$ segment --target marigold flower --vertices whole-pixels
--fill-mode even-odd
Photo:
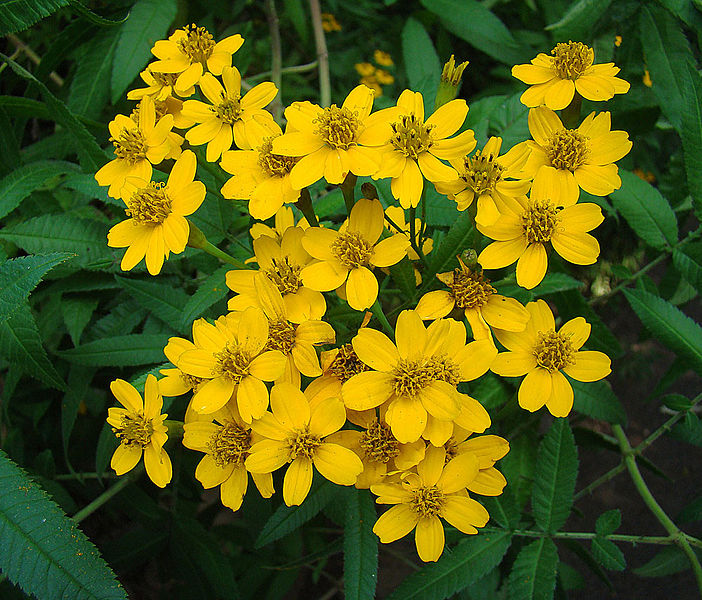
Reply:
[[[357,63],[354,66],[355,69],[360,76],[365,77],[373,75],[375,73],[376,69],[372,64],[367,62]]]
[[[306,218],[303,217],[295,224],[295,215],[291,207],[283,206],[275,213],[274,223],[274,227],[270,227],[264,223],[254,223],[249,231],[251,236],[254,240],[262,236],[267,236],[275,239],[280,242],[284,233],[288,228],[296,226],[306,231],[310,226]]]
[[[600,251],[598,241],[587,232],[598,226],[604,219],[600,207],[593,203],[572,204],[562,208],[562,202],[553,198],[546,181],[534,182],[529,199],[525,197],[504,204],[501,218],[492,226],[476,226],[480,232],[496,241],[483,250],[477,260],[484,268],[493,269],[505,267],[517,261],[516,276],[518,285],[530,289],[541,283],[547,268],[547,255],[545,244],[549,242],[560,256],[572,264],[586,265],[595,263]]]
[[[595,196],[604,196],[621,187],[621,180],[618,174],[618,168],[614,163],[630,151],[632,144],[625,131],[611,131],[611,116],[609,112],[593,113],[586,117],[577,129],[566,129],[557,115],[545,106],[529,110],[528,123],[533,139],[525,142],[532,151],[523,171],[526,176],[534,178],[534,186],[544,179],[548,187],[550,196],[558,206],[569,206],[577,202],[580,188]]]
[[[496,290],[484,276],[481,270],[468,267],[459,256],[460,267],[451,272],[435,274],[437,278],[448,287],[450,291],[438,290],[429,292],[420,298],[415,310],[423,320],[435,320],[449,315],[454,308],[462,309],[471,328],[475,340],[490,338],[490,327],[513,331],[523,331],[530,314],[517,300],[498,294]]]
[[[262,108],[270,103],[279,91],[272,82],[262,82],[241,96],[241,75],[236,67],[224,67],[222,73],[223,87],[215,77],[207,72],[199,81],[199,88],[211,104],[195,100],[186,100],[183,105],[183,114],[199,124],[186,132],[186,139],[193,145],[207,144],[206,159],[210,162],[218,161],[223,152],[230,149],[233,140],[240,149],[251,149],[252,145],[248,137],[251,126],[248,122],[256,116],[263,121],[272,121],[272,116]]]
[[[309,401],[299,388],[289,383],[278,383],[271,390],[271,411],[252,423],[252,430],[265,438],[253,445],[245,462],[246,469],[252,473],[270,473],[290,462],[283,481],[283,498],[287,506],[299,505],[304,501],[311,487],[314,466],[322,476],[338,485],[353,485],[363,469],[362,461],[350,450],[338,444],[328,442],[325,438],[337,431],[344,425],[346,418],[344,406],[338,398],[330,397],[321,401],[311,409]]]
[[[173,127],[182,129],[187,128],[193,125],[193,121],[183,116],[182,111],[183,101],[174,97],[169,97],[164,100],[154,100],[154,105],[157,121],[167,114],[173,115]],[[167,136],[167,142],[170,147],[168,152],[163,159],[177,159],[181,155],[184,138],[174,131],[170,131]],[[131,111],[130,118],[134,123],[139,124],[139,116],[142,102]]]
[[[163,447],[167,440],[167,428],[163,422],[169,415],[161,413],[163,402],[156,379],[153,375],[148,375],[144,386],[144,400],[132,385],[121,379],[114,380],[110,385],[111,392],[124,408],[109,407],[107,421],[120,442],[111,459],[111,466],[119,477],[136,467],[143,454],[147,475],[157,486],[164,488],[172,479],[172,468],[170,459]]]
[[[212,35],[203,27],[198,27],[193,24],[177,30],[166,40],[160,40],[155,43],[151,51],[156,58],[161,59],[150,64],[150,70],[166,74],[170,73],[179,74],[174,88],[179,96],[186,96],[189,89],[200,82],[202,76],[206,69],[214,75],[221,75],[225,67],[231,66],[232,56],[242,46],[244,39],[241,35],[235,34],[215,43]]]
[[[424,183],[423,178],[433,182],[456,180],[456,171],[438,159],[458,159],[471,151],[476,143],[473,131],[467,130],[449,139],[462,125],[469,109],[464,100],[455,99],[440,107],[425,121],[422,93],[404,90],[398,99],[397,106],[400,110],[399,119],[392,121],[390,135],[383,136],[384,131],[378,130],[364,140],[370,145],[379,146],[381,161],[378,171],[372,176],[377,179],[391,176],[391,192],[404,209],[417,206],[421,197]]]
[[[497,496],[502,493],[507,483],[506,479],[494,466],[495,462],[505,456],[509,451],[510,447],[508,442],[504,438],[493,435],[470,436],[469,432],[456,427],[453,435],[444,445],[446,452],[447,460],[465,453],[471,453],[478,461],[479,471],[475,478],[466,487],[471,492],[486,496]]]
[[[382,66],[393,66],[394,63],[390,54],[379,49],[374,50],[374,59],[376,63]]]
[[[594,64],[594,50],[583,43],[571,41],[567,43],[558,43],[551,52],[552,56],[541,53],[528,64],[517,65],[512,68],[512,76],[531,86],[521,95],[521,102],[528,107],[535,107],[544,104],[552,110],[562,109],[569,105],[577,91],[580,95],[589,100],[598,101],[611,99],[614,95],[628,92],[630,86],[628,82],[616,76],[620,70],[614,63]]]
[[[445,542],[444,531],[440,517],[465,534],[477,534],[477,527],[482,527],[489,521],[489,513],[481,504],[467,495],[466,488],[478,473],[478,461],[471,453],[462,454],[446,462],[445,449],[430,446],[426,451],[426,456],[417,466],[417,473],[405,473],[399,483],[382,483],[371,486],[371,491],[378,496],[376,503],[394,505],[377,520],[373,530],[383,543],[389,543],[401,538],[415,529],[415,542],[419,558],[426,562],[436,562],[442,554]]]
[[[463,212],[477,196],[477,213],[475,219],[478,224],[491,225],[500,217],[496,202],[505,197],[512,198],[526,194],[531,184],[530,180],[520,179],[520,174],[529,156],[530,150],[525,144],[518,144],[500,157],[502,137],[491,137],[482,150],[478,150],[471,156],[448,160],[458,173],[458,179],[451,182],[435,182],[435,188],[441,193],[456,201],[458,210]]]
[[[130,270],[146,256],[146,264],[150,275],[157,275],[171,252],[178,254],[183,252],[188,240],[190,225],[185,217],[195,212],[203,201],[206,193],[204,184],[198,181],[193,181],[196,169],[196,160],[192,151],[187,150],[177,160],[165,185],[136,178],[128,178],[122,189],[127,214],[132,217],[113,226],[108,233],[108,247],[128,247],[121,261],[121,268],[126,271]]]
[[[221,503],[234,511],[240,508],[248,486],[248,473],[244,465],[253,444],[262,438],[251,431],[251,426],[243,422],[234,402],[229,402],[220,409],[207,416],[200,416],[192,411],[187,412],[184,427],[183,445],[187,448],[205,453],[195,470],[195,476],[205,489],[210,489],[220,485]],[[269,498],[275,493],[271,473],[263,474],[251,474],[254,482],[262,497]]]
[[[326,228],[313,227],[307,230],[301,244],[309,254],[318,260],[302,269],[301,274],[304,286],[314,290],[325,291],[334,290],[345,284],[344,292],[349,305],[356,310],[363,310],[370,307],[377,300],[378,282],[371,270],[374,267],[386,267],[396,264],[405,256],[410,242],[405,234],[399,233],[378,242],[384,228],[384,212],[379,200],[359,199],[351,211],[346,229],[342,233]]]
[[[177,95],[181,97],[190,97],[195,91],[194,85],[178,94],[175,90],[175,85],[179,75],[172,73],[162,73],[153,70],[148,66],[144,71],[140,72],[141,79],[147,84],[147,88],[139,88],[131,90],[127,93],[128,100],[140,100],[145,96],[151,96],[156,101],[163,101],[170,97]]]
[[[590,336],[591,327],[582,316],[567,321],[556,333],[554,315],[544,300],[527,303],[526,307],[532,316],[523,332],[495,331],[496,337],[509,351],[498,354],[490,369],[501,376],[516,377],[526,374],[519,388],[518,399],[520,406],[532,413],[545,405],[554,417],[565,417],[570,413],[573,403],[573,389],[563,373],[579,381],[590,382],[599,380],[611,373],[611,361],[604,353],[597,351],[581,351],[580,349]]]
[[[94,177],[100,186],[109,186],[108,195],[118,199],[126,178],[131,176],[150,181],[152,174],[152,164],[159,164],[171,150],[171,145],[168,140],[168,136],[173,126],[173,116],[167,114],[157,121],[153,100],[147,96],[141,100],[139,124],[124,115],[118,115],[108,125],[114,147],[115,158],[99,169]]]
[[[342,27],[337,20],[334,14],[330,13],[321,13],[322,27],[325,32],[341,31]]]

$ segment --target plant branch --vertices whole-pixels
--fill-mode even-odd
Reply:
[[[265,0],[265,9],[267,17],[271,39],[271,50],[272,54],[271,65],[271,79],[278,90],[278,94],[271,104],[270,108],[276,121],[280,121],[282,114],[282,59],[281,42],[279,22],[274,0]]]
[[[35,65],[39,65],[41,61],[41,57],[34,52],[31,47],[30,47],[18,37],[12,34],[8,34],[6,37],[17,49],[22,51]],[[52,71],[49,75],[50,79],[59,86],[63,86],[64,80],[56,73]]]
[[[98,509],[105,504],[114,496],[124,489],[128,485],[140,474],[143,468],[141,467],[136,469],[129,474],[125,476],[118,481],[85,507],[79,511],[72,517],[75,522],[80,522],[89,516]]]
[[[324,32],[322,25],[321,10],[319,0],[309,0],[317,54],[319,76],[320,98],[320,105],[327,108],[331,103],[331,88],[328,57],[328,52]]]

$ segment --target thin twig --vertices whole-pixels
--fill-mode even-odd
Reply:
[[[281,74],[298,73],[305,73],[314,70],[319,65],[317,60],[308,63],[281,68]],[[272,76],[273,72],[269,70],[261,72],[246,78],[249,82],[268,78]]]
[[[19,38],[12,34],[8,34],[6,37],[15,47],[23,52],[35,65],[39,65],[41,61],[41,57],[34,52],[30,47]],[[50,79],[59,86],[63,86],[64,80],[56,73],[52,71],[49,75]]]
[[[331,103],[331,88],[328,55],[324,31],[322,25],[321,10],[319,0],[309,0],[311,12],[317,55],[319,75],[320,99],[320,103],[322,107],[328,107]]]
[[[279,20],[276,9],[274,0],[265,0],[265,9],[267,16],[271,41],[271,50],[272,54],[271,65],[271,79],[278,90],[278,94],[271,104],[270,107],[276,121],[280,121],[282,114],[282,77],[281,75],[282,63],[281,39],[280,35]]]

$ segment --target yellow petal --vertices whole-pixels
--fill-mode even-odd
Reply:
[[[449,523],[465,534],[473,534],[477,533],[476,527],[483,527],[489,521],[489,514],[485,508],[478,502],[470,498],[457,495],[452,495],[445,498],[440,515]]]
[[[598,241],[588,233],[563,231],[554,233],[551,240],[554,250],[567,261],[575,264],[586,265],[595,263],[600,252],[600,247]]]
[[[547,107],[553,110],[560,110],[569,105],[573,98],[575,91],[575,86],[573,81],[568,79],[560,79],[553,82],[545,96],[545,103]]]
[[[455,303],[453,296],[447,291],[443,290],[436,290],[425,294],[421,297],[414,311],[424,320],[435,320],[446,316],[453,310]]]
[[[128,410],[133,413],[140,413],[144,408],[144,406],[142,398],[138,391],[130,384],[124,380],[118,379],[111,382],[110,387],[111,390],[116,399]]]
[[[468,112],[468,106],[464,99],[455,99],[443,105],[439,108],[426,120],[426,124],[432,127],[431,136],[436,139],[442,139],[454,134],[461,126],[464,122]]]
[[[491,420],[489,415],[485,408],[475,399],[465,394],[459,394],[458,397],[461,410],[458,416],[454,421],[456,425],[469,432],[481,433],[491,426]]]
[[[352,451],[340,445],[331,443],[322,443],[315,451],[313,460],[314,465],[322,476],[338,485],[353,485],[363,470],[363,464],[358,456]]]
[[[505,352],[499,353],[490,367],[493,372],[501,376],[508,377],[517,377],[525,374],[536,367],[536,361],[533,352],[513,351],[515,352]]]
[[[258,419],[264,414],[269,404],[269,395],[268,390],[264,383],[259,379],[253,376],[247,376],[242,379],[237,389],[237,405],[242,419],[247,423],[251,423],[252,419]]]
[[[383,372],[368,371],[352,376],[342,387],[341,393],[343,401],[346,407],[353,410],[365,410],[379,406],[384,402],[389,399],[393,392],[392,377],[388,374]]]
[[[400,504],[390,508],[377,520],[373,528],[373,532],[377,535],[382,543],[390,543],[403,537],[412,531],[419,521],[419,517],[415,511],[407,504]]]
[[[402,207],[406,209],[417,206],[421,198],[424,182],[421,172],[416,162],[411,159],[407,159],[403,169],[399,176],[391,179],[391,190],[393,195],[399,202]]]
[[[204,350],[210,354],[221,352],[224,348],[228,341],[221,331],[214,326],[203,319],[197,319],[192,325],[193,339],[195,345]]]
[[[542,331],[547,332],[555,329],[555,322],[552,311],[544,300],[540,299],[535,302],[528,303],[526,307],[531,316],[526,329],[535,334]]]
[[[513,298],[509,298],[498,294],[492,294],[488,299],[487,303],[482,306],[481,311],[483,317],[490,326],[503,330],[515,332],[519,332],[524,330],[530,317],[528,312],[523,305]]]
[[[111,460],[111,467],[119,477],[120,476],[133,469],[138,463],[142,455],[142,447],[135,445],[130,445],[120,444],[115,451]]]
[[[242,350],[251,356],[256,356],[264,347],[268,340],[269,332],[269,324],[265,315],[260,308],[251,307],[242,312],[238,328],[237,337]]]
[[[554,73],[553,69],[537,65],[528,64],[514,65],[511,71],[512,76],[529,85],[544,83],[554,78]]]
[[[565,323],[560,329],[559,334],[568,338],[574,350],[579,350],[589,337],[591,332],[591,325],[587,323],[583,317],[576,317]]]
[[[518,402],[521,407],[531,412],[536,411],[549,401],[552,390],[552,379],[549,371],[541,367],[537,367],[528,373],[522,382],[518,391]]]
[[[265,381],[273,381],[279,378],[285,370],[286,358],[284,354],[277,350],[271,350],[262,353],[253,360],[249,366],[249,372],[252,376]]]
[[[300,505],[304,500],[308,494],[311,487],[313,473],[312,462],[309,458],[299,457],[292,461],[285,474],[283,485],[283,498],[286,505],[289,506]]]
[[[478,262],[483,268],[490,269],[497,269],[505,267],[512,264],[520,258],[526,250],[527,246],[527,242],[525,237],[521,236],[517,238],[509,241],[500,241],[494,242],[485,248],[478,257]]]
[[[516,275],[518,284],[527,289],[531,289],[540,283],[545,275],[547,267],[547,253],[542,243],[532,243],[526,249],[517,262]]]
[[[196,479],[202,484],[203,488],[208,489],[219,485],[229,477],[233,469],[233,466],[222,467],[218,465],[210,454],[206,454],[199,463],[196,469],[195,474]]]
[[[599,226],[604,220],[601,209],[597,204],[591,203],[580,203],[565,208],[560,212],[559,219],[562,227],[568,231],[587,232]]]
[[[554,132],[564,129],[562,122],[553,110],[544,106],[530,109],[528,115],[528,125],[533,138],[538,145],[545,146]]]
[[[489,370],[497,354],[497,350],[491,338],[487,338],[471,342],[459,350],[452,358],[453,362],[459,365],[462,380],[467,381],[477,379]]]
[[[410,246],[410,239],[404,234],[398,233],[379,242],[373,249],[370,259],[371,264],[378,267],[389,267],[399,262],[407,255],[407,251]]]
[[[551,374],[551,381],[552,389],[551,394],[546,403],[547,408],[552,415],[556,417],[567,417],[572,408],[574,395],[572,387],[563,374],[559,371],[556,371]]]
[[[340,430],[346,421],[346,411],[343,403],[338,397],[329,397],[317,403],[311,413],[309,424],[310,433],[319,437],[324,438],[329,435]]]
[[[395,330],[397,349],[401,358],[408,360],[415,360],[421,356],[427,343],[427,332],[419,315],[414,310],[406,310],[401,312],[397,319]]]
[[[453,421],[440,420],[436,418],[430,412],[427,417],[427,424],[422,434],[422,438],[430,442],[430,444],[437,447],[442,446],[449,440],[453,433],[454,427]],[[400,467],[396,462],[396,466]]]
[[[472,492],[486,496],[497,496],[501,495],[507,483],[505,478],[495,467],[485,469],[481,469],[474,480],[468,485],[468,489]]]
[[[459,452],[469,452],[478,458],[480,469],[485,469],[493,466],[495,462],[506,455],[510,448],[509,444],[506,439],[495,435],[483,435],[469,438],[459,446]]]
[[[283,426],[277,418],[270,412],[265,412],[260,418],[252,420],[251,427],[255,433],[265,438],[273,440],[282,441],[286,440],[291,433],[291,429],[287,426]]]
[[[437,487],[442,490],[444,494],[451,494],[465,489],[475,478],[478,474],[479,469],[479,465],[477,457],[470,453],[462,453],[450,460],[446,465],[437,483]]]
[[[241,465],[233,469],[231,474],[222,484],[220,490],[221,503],[234,511],[238,510],[241,505],[248,486],[248,473]]]
[[[617,161],[627,154],[632,149],[632,143],[628,137],[628,133],[624,131],[612,131],[590,140],[589,144],[590,146],[591,155],[588,159],[588,164],[602,165],[606,165]]]
[[[220,409],[229,401],[235,388],[234,382],[227,377],[219,376],[201,385],[193,397],[191,405],[193,409],[199,413],[208,414],[212,413]]]
[[[608,356],[602,352],[594,351],[580,351],[575,354],[575,363],[564,368],[563,371],[568,375],[574,379],[585,382],[590,382],[599,380],[605,377],[611,373],[611,362]]]
[[[160,393],[158,383],[155,376],[151,374],[148,374],[145,384],[144,393],[144,413],[147,418],[159,417],[163,406],[163,399]]]
[[[396,347],[389,339],[386,335],[376,330],[368,328],[361,328],[357,334],[352,340],[353,348],[360,360],[375,370],[388,372],[393,370],[400,358],[399,352]]]
[[[398,441],[402,443],[411,443],[417,441],[420,437],[426,426],[427,420],[427,411],[419,400],[408,398],[403,396],[395,399],[390,403],[385,417],[386,421],[390,426],[393,434]]]
[[[360,233],[367,241],[374,245],[382,233],[384,224],[384,214],[382,205],[378,199],[370,200],[363,198],[356,202],[351,212],[348,224],[348,231]]]
[[[421,402],[426,411],[438,419],[450,421],[457,417],[460,411],[460,407],[456,398],[456,391],[455,387],[448,383],[443,381],[433,381],[418,393],[417,397]]]
[[[343,265],[335,258],[334,259],[314,262],[302,269],[301,276],[304,286],[313,290],[320,291],[330,291],[336,289],[344,283],[349,273],[349,269]]]
[[[596,196],[604,196],[621,187],[621,180],[618,174],[618,168],[616,164],[601,165],[584,164],[574,171],[575,178],[579,186],[585,191]]]
[[[162,488],[166,486],[172,479],[172,465],[169,456],[163,448],[156,449],[153,444],[149,444],[144,451],[144,462],[147,474],[154,484]]]
[[[374,274],[367,267],[361,266],[356,268],[351,269],[348,274],[348,279],[346,283],[346,295],[348,304],[354,309],[360,311],[371,307],[377,298],[378,294],[378,283]]]
[[[287,383],[281,383],[273,386],[270,395],[271,410],[282,426],[291,430],[302,429],[310,423],[310,408],[308,400],[300,390],[291,384]]]
[[[254,444],[250,450],[250,454],[245,462],[245,466],[248,471],[252,473],[270,473],[276,470],[288,462],[289,456],[289,448],[286,442],[274,440],[264,440]]]
[[[417,524],[415,534],[415,542],[418,554],[421,560],[425,562],[434,562],[438,560],[442,554],[445,542],[444,530],[439,518],[435,516],[420,518]]]

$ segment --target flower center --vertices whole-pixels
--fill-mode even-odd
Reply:
[[[344,383],[357,374],[371,369],[358,358],[351,344],[345,344],[339,348],[337,354],[327,371],[328,374],[336,378],[342,383]]]
[[[157,121],[166,114],[168,114],[168,110],[169,108],[165,100],[154,99],[155,119]],[[140,104],[134,107],[130,115],[130,119],[138,125],[140,121]]]
[[[251,434],[249,430],[245,429],[233,421],[227,421],[211,436],[206,448],[212,456],[216,464],[221,467],[232,464],[237,465],[242,465],[248,454],[251,444]]]
[[[179,74],[175,73],[163,73],[154,71],[150,71],[151,75],[158,84],[164,87],[173,87],[175,84]]]
[[[141,224],[152,225],[158,225],[164,222],[172,212],[171,200],[168,196],[163,182],[155,182],[151,181],[147,187],[139,189],[133,193],[129,199],[125,200],[127,207],[125,211],[127,215],[131,216],[135,221]]]
[[[473,271],[468,267],[462,264],[462,267],[454,269],[453,274],[453,280],[445,284],[451,289],[451,293],[454,298],[456,306],[463,309],[472,309],[482,307],[488,300],[491,295],[496,293],[496,289],[485,279],[482,271]]]
[[[369,259],[373,251],[373,245],[363,238],[361,234],[357,232],[346,232],[338,236],[331,245],[331,251],[342,264],[345,267],[350,269],[369,265]]]
[[[522,225],[524,233],[528,243],[543,243],[549,241],[554,232],[558,222],[558,210],[550,200],[543,200],[537,199],[530,202],[528,208],[522,215]]]
[[[299,456],[302,456],[308,459],[312,459],[315,451],[321,444],[320,437],[310,434],[308,426],[303,429],[295,431],[295,435],[287,440],[289,447],[289,456],[290,460],[293,460]]]
[[[398,362],[392,373],[393,381],[394,393],[399,396],[408,396],[413,397],[430,384],[437,379],[435,365],[431,362],[423,361],[411,361],[403,359]]]
[[[286,354],[290,354],[295,344],[296,326],[285,320],[269,321],[269,338],[265,348],[268,350],[278,350]]]
[[[277,259],[272,259],[273,266],[265,271],[268,278],[275,284],[282,295],[291,294],[297,292],[302,286],[302,282],[300,277],[301,267],[298,265],[291,265],[287,256],[281,260]]]
[[[343,107],[339,108],[334,103],[331,107],[325,108],[321,114],[312,121],[318,126],[314,133],[320,136],[326,144],[335,149],[340,149],[347,150],[354,142],[360,126],[360,121],[356,115],[348,109]]]
[[[202,378],[191,375],[181,371],[180,375],[183,383],[191,389],[196,391],[198,386],[205,380]]]
[[[376,462],[386,463],[400,454],[399,443],[392,434],[390,427],[378,421],[374,421],[367,430],[362,432],[360,440],[360,446],[364,450],[366,458]]]
[[[125,160],[132,165],[139,161],[146,158],[147,146],[144,136],[140,130],[135,128],[131,129],[123,128],[118,137],[109,139],[113,142],[115,156],[119,159]]]
[[[411,508],[421,517],[429,517],[438,514],[442,508],[444,503],[444,493],[435,485],[433,486],[424,486],[411,490],[412,496],[410,503]]]
[[[239,384],[243,378],[249,374],[249,367],[251,360],[249,356],[240,350],[237,344],[227,343],[222,351],[214,354],[217,363],[213,369],[213,376],[223,376],[232,380],[235,384]]]
[[[588,157],[590,152],[588,142],[588,138],[580,133],[576,130],[563,129],[553,133],[551,137],[546,143],[545,150],[552,166],[557,169],[573,171],[582,165]]]
[[[440,356],[433,356],[429,358],[426,364],[426,368],[432,371],[433,380],[446,382],[456,387],[461,382],[460,370],[458,366],[446,356],[442,355]]]
[[[272,136],[264,139],[263,144],[258,149],[259,154],[258,163],[261,168],[271,176],[276,176],[281,177],[287,175],[292,169],[299,159],[295,157],[288,157],[272,153],[273,139],[279,136]]]
[[[120,439],[121,444],[128,446],[139,446],[143,449],[148,445],[154,432],[154,429],[151,418],[147,418],[141,413],[129,413],[122,416],[121,426],[117,428],[113,427],[112,429],[118,439]]]
[[[212,54],[215,44],[213,36],[203,27],[197,27],[194,23],[184,28],[186,36],[178,40],[177,44],[180,50],[190,58],[191,62],[199,62],[204,64]]]
[[[537,341],[533,353],[536,359],[538,365],[552,372],[557,371],[575,362],[575,351],[569,338],[554,331],[538,332]]]
[[[581,42],[570,42],[566,43],[558,43],[551,53],[554,57],[553,62],[553,66],[559,79],[567,79],[574,80],[580,77],[592,64],[593,58],[593,54],[590,48]]]
[[[495,161],[495,157],[491,154],[484,154],[479,150],[471,157],[464,158],[465,170],[460,177],[465,181],[469,188],[479,195],[493,191],[498,183],[501,179],[504,167]]]
[[[393,132],[390,142],[394,148],[400,152],[405,156],[417,159],[419,154],[428,150],[433,144],[430,132],[432,126],[426,124],[414,114],[400,116],[400,121],[394,122],[391,125]]]
[[[239,119],[242,112],[241,105],[241,98],[239,94],[232,96],[222,93],[222,99],[220,103],[210,108],[217,118],[230,125],[231,125]]]

